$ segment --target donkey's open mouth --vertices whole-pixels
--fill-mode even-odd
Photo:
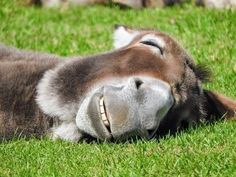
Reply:
[[[105,105],[103,96],[102,96],[99,101],[100,115],[104,124],[110,133],[110,125],[107,112],[106,111],[106,106]]]

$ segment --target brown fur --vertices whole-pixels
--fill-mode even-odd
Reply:
[[[48,129],[50,124],[52,124],[51,120],[47,118],[38,107],[35,102],[36,85],[41,78],[45,71],[55,66],[60,61],[58,57],[46,54],[35,53],[31,52],[23,52],[16,49],[10,48],[5,47],[0,45],[0,113],[0,139],[4,138],[8,139],[13,137],[15,135],[23,135],[30,136],[34,135],[39,136],[43,135]]]

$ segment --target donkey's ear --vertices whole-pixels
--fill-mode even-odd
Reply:
[[[139,34],[141,33],[137,30],[131,29],[125,26],[121,25],[115,25],[115,28],[113,37],[114,41],[113,40],[114,47],[115,49],[123,47],[127,45]]]
[[[204,94],[206,98],[205,110],[207,114],[207,118],[210,122],[213,117],[216,118],[235,119],[236,121],[236,101],[233,100],[221,94],[207,90],[204,90]]]

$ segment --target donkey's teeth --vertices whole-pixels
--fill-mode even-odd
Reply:
[[[102,97],[99,102],[101,107],[102,105],[103,107],[104,98]]]
[[[105,108],[104,99],[102,96],[99,102],[100,113],[102,118],[102,120],[104,124],[106,127],[110,127],[110,124],[108,119],[106,115]]]
[[[100,106],[100,111],[102,114],[105,113],[105,110],[103,106],[104,105]]]
[[[102,120],[105,121],[107,120],[107,118],[105,114],[101,114],[102,116]]]

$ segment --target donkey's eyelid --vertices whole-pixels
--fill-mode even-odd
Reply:
[[[161,55],[163,55],[163,49],[155,42],[151,40],[147,40],[145,41],[141,41],[140,43],[151,46],[158,48],[160,51]]]

